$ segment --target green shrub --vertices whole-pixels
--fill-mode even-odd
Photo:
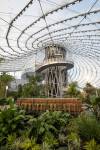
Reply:
[[[87,141],[84,147],[85,150],[100,150],[100,145],[96,143],[97,142],[93,139],[91,140],[88,142]]]
[[[80,138],[84,141],[88,141],[92,139],[94,139],[98,142],[100,142],[100,122],[96,120],[97,119],[93,116],[82,115],[78,117],[79,118],[73,119],[73,120],[71,124],[70,123],[69,131],[75,132],[79,134]]]

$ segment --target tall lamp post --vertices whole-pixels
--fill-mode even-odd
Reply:
[[[6,86],[5,97],[7,97],[8,86]]]

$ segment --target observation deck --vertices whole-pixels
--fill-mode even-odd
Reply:
[[[41,64],[36,64],[36,72],[41,72],[48,68],[48,67],[57,66],[62,66],[62,69],[66,69],[65,68],[68,70],[72,68],[73,68],[74,64],[74,62],[69,60],[64,61],[63,59],[61,60],[51,60],[53,61],[49,60],[45,61]]]
[[[68,77],[67,74],[67,70],[68,70],[74,67],[74,64],[71,58],[69,57],[68,56],[68,51],[65,50],[65,48],[61,47],[58,45],[52,45],[45,47],[45,56],[43,61],[44,62],[40,64],[36,64],[36,73],[38,73],[42,75],[44,79],[46,86],[45,91],[45,95],[49,97],[63,97],[63,93],[64,91],[63,92],[64,87],[68,86],[67,85],[68,80],[67,77]]]

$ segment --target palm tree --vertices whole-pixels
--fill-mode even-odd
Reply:
[[[2,73],[0,76],[0,97],[5,97],[6,90],[6,86],[9,86],[10,82],[15,79],[12,77],[12,76],[5,73]]]
[[[86,83],[86,85],[83,89],[85,93],[85,98],[86,102],[90,103],[90,99],[92,95],[96,95],[96,88],[92,85],[90,83]]]
[[[73,82],[69,84],[67,90],[66,95],[69,97],[77,97],[80,93],[79,89],[78,91],[78,86],[77,82]]]
[[[93,111],[93,112],[98,120],[100,120],[100,97],[93,96],[91,99],[91,103]]]

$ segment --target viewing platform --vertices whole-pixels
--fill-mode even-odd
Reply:
[[[69,60],[63,61],[65,60],[54,60],[50,61],[52,60],[48,60],[46,61],[45,61],[41,64],[36,64],[36,72],[40,72],[48,68],[48,67],[57,66],[62,66],[63,68],[61,69],[63,69],[67,68],[68,70],[72,68],[73,68],[74,64],[74,62]]]

